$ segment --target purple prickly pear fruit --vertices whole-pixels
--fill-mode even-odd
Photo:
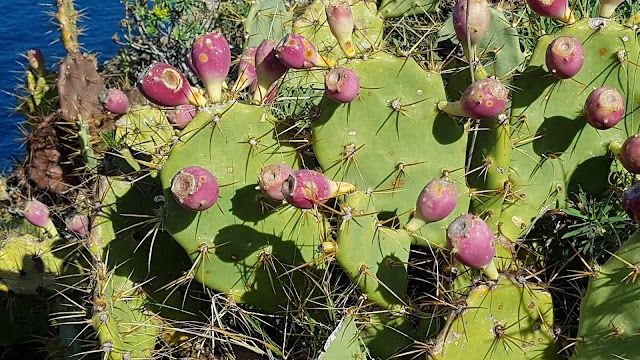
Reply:
[[[325,95],[332,100],[339,103],[348,103],[354,100],[358,96],[360,89],[359,77],[357,75],[352,69],[344,67],[336,67],[329,70],[325,76]]]
[[[583,66],[584,62],[584,50],[580,41],[575,38],[568,36],[561,36],[552,41],[549,45],[546,52],[546,65],[552,75],[559,79],[566,79],[571,78],[577,74]]]
[[[124,114],[128,111],[129,107],[129,101],[125,93],[118,89],[114,88],[109,88],[104,91],[100,96],[100,100],[106,110],[114,114],[119,115]]]
[[[434,178],[424,187],[418,197],[416,205],[416,210],[412,219],[405,225],[405,229],[409,232],[414,232],[426,224],[439,221],[447,217],[455,208],[457,204],[459,196],[455,183],[449,180]]]
[[[572,24],[576,21],[574,15],[569,6],[569,0],[527,0],[529,7],[536,13],[541,16],[546,17],[554,18],[566,23]]]
[[[640,134],[637,134],[630,137],[625,141],[620,149],[619,158],[621,163],[625,169],[631,173],[636,174],[640,174]]]
[[[484,273],[491,279],[498,279],[498,274],[493,261],[496,252],[493,232],[485,221],[478,217],[472,214],[463,214],[454,220],[447,228],[447,236],[449,249],[460,262],[466,266],[483,270]]]
[[[620,121],[624,115],[625,111],[625,105],[624,100],[621,95],[616,89],[609,87],[601,87],[592,91],[586,101],[583,113],[588,123],[596,129],[605,130],[616,126]]]
[[[203,211],[209,208],[215,204],[219,196],[219,185],[215,176],[210,172],[204,168],[199,166],[190,166],[184,168],[177,173],[172,180],[171,185],[171,191],[174,198],[181,206],[187,209],[195,211]]]
[[[81,236],[83,236],[89,233],[90,220],[87,215],[83,214],[76,214],[65,218],[65,223],[67,230]]]
[[[258,186],[261,192],[266,196],[277,201],[283,201],[285,198],[281,191],[282,185],[294,171],[288,166],[281,164],[272,164],[263,168],[258,178]]]
[[[257,49],[254,45],[245,49],[239,61],[238,66],[238,77],[236,82],[232,91],[236,93],[255,83],[257,77],[256,73],[255,64],[255,56]]]
[[[314,67],[329,67],[335,65],[335,62],[331,60],[323,58],[318,52],[315,46],[310,40],[303,36],[295,33],[290,33],[284,36],[279,43],[275,46],[276,55],[285,66],[292,69],[308,69]]]
[[[39,76],[44,76],[46,73],[46,65],[44,55],[41,50],[37,49],[32,49],[27,52],[27,58],[30,68]]]
[[[27,221],[33,225],[42,228],[48,232],[52,236],[57,236],[57,231],[50,216],[50,212],[47,206],[41,202],[37,200],[31,200],[26,203],[24,211],[24,216]]]
[[[348,1],[341,0],[329,5],[325,8],[328,24],[331,32],[337,40],[340,47],[348,59],[355,57],[356,53],[353,43],[352,36],[354,25],[353,15]]]
[[[171,107],[190,103],[197,106],[202,106],[206,105],[206,101],[199,92],[192,88],[186,79],[185,75],[176,68],[168,64],[156,62],[148,67],[141,75],[138,79],[137,84],[140,91],[148,100],[157,105]]]
[[[255,67],[257,76],[256,87],[254,93],[252,102],[256,104],[262,104],[268,93],[270,86],[286,73],[288,69],[276,56],[275,46],[278,44],[274,41],[266,39],[256,48],[255,63]]]
[[[180,105],[172,109],[166,111],[166,115],[169,122],[176,128],[181,130],[185,128],[192,120],[196,115],[197,109],[194,105],[188,104]]]
[[[214,32],[201,35],[197,37],[192,46],[191,53],[192,66],[196,71],[196,73],[205,86],[209,99],[216,103],[222,101],[222,88],[229,71],[231,62],[231,52],[227,40],[220,32],[214,31]]]
[[[304,169],[293,172],[282,184],[281,191],[286,201],[290,204],[301,209],[311,209],[317,204],[324,204],[328,199],[355,191],[355,187],[351,184],[339,182],[335,182],[327,178],[323,174],[311,170]]]
[[[461,100],[453,102],[441,101],[438,105],[439,109],[444,112],[456,116],[464,116],[475,119],[481,119],[494,117],[501,113],[504,109],[508,100],[508,89],[504,86],[500,80],[493,78],[485,78],[476,81],[467,88],[462,95]]]
[[[459,41],[466,46],[468,35],[472,46],[476,46],[488,31],[491,21],[491,17],[487,0],[458,0],[455,5],[453,11],[453,22],[456,35]],[[467,21],[467,11],[469,14],[470,21]],[[467,9],[467,2],[469,6]]]
[[[623,192],[622,199],[622,206],[628,214],[636,223],[640,223],[640,182],[636,182],[633,186]]]

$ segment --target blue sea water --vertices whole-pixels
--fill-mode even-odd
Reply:
[[[0,6],[4,14],[3,24],[0,28],[0,173],[9,170],[12,162],[12,157],[23,157],[25,150],[17,124],[23,121],[21,114],[13,114],[12,110],[17,103],[13,96],[15,85],[26,82],[23,68],[27,61],[24,57],[28,49],[39,48],[44,52],[48,69],[66,54],[62,45],[58,40],[59,36],[56,26],[48,12],[56,10],[51,6],[42,3],[55,4],[53,0],[46,1],[22,0],[0,1]],[[124,13],[124,5],[118,0],[75,0],[76,9],[85,9],[86,18],[80,24],[86,28],[85,35],[79,38],[85,52],[97,53],[99,64],[116,55],[119,46],[112,41],[113,34],[118,33],[118,24]]]

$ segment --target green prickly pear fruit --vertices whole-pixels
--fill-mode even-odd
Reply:
[[[566,79],[574,77],[582,69],[584,62],[584,48],[578,39],[570,36],[561,36],[552,41],[547,48],[545,61],[550,73],[558,79]]]
[[[57,236],[57,232],[50,216],[50,212],[48,207],[40,201],[36,200],[31,200],[26,203],[24,211],[24,216],[27,221],[33,225],[39,227],[43,229],[52,236]]]
[[[187,209],[195,211],[203,211],[209,208],[215,204],[219,196],[219,185],[215,176],[210,172],[204,168],[199,166],[190,166],[182,169],[173,177],[171,184],[171,192],[175,200],[182,206]]]
[[[541,16],[546,17],[554,18],[568,24],[573,24],[576,20],[574,15],[569,6],[568,0],[527,0],[529,7],[536,13]]]
[[[114,114],[119,115],[124,114],[128,111],[129,107],[129,101],[125,93],[118,89],[114,88],[109,88],[104,91],[100,96],[100,100],[106,110]]]
[[[239,92],[246,88],[250,86],[254,87],[256,80],[257,76],[255,66],[255,57],[257,48],[256,46],[252,46],[245,49],[239,61],[238,66],[238,77],[235,83],[232,91],[235,93]]]
[[[360,89],[360,83],[359,78],[356,73],[352,69],[344,67],[337,67],[329,70],[325,76],[325,95],[332,100],[339,103],[348,103],[354,100],[358,96]]]
[[[494,235],[491,229],[487,223],[476,215],[470,214],[463,214],[454,220],[447,228],[447,236],[449,249],[460,263],[473,268],[481,269],[489,279],[494,280],[498,278],[498,273],[493,261],[496,252]]]
[[[640,182],[636,182],[633,186],[623,192],[622,199],[622,207],[628,214],[636,223],[640,223]]]
[[[467,37],[469,37],[472,46],[476,45],[488,31],[491,23],[491,15],[489,11],[489,5],[487,0],[458,0],[453,9],[453,19],[454,29],[457,37],[462,44],[467,44]],[[469,15],[470,21],[467,21],[467,12]]]
[[[269,94],[269,88],[281,77],[285,74],[288,69],[277,57],[275,48],[277,44],[275,41],[266,39],[257,48],[255,56],[255,66],[257,77],[256,89],[254,93],[252,102],[255,104],[262,104]]]
[[[192,120],[196,116],[197,112],[197,108],[193,105],[189,104],[183,104],[185,105],[180,105],[172,109],[166,111],[166,115],[169,122],[176,128],[181,130],[185,128]]]
[[[307,38],[299,34],[294,33],[290,33],[281,39],[281,40],[275,47],[277,57],[286,67],[293,69],[308,69],[314,67],[330,67],[336,64],[333,60],[323,58],[318,52],[316,46]]]
[[[291,168],[283,164],[273,164],[267,166],[262,169],[258,179],[258,186],[261,192],[266,196],[277,201],[283,201],[285,198],[281,190],[282,189],[282,185],[294,172]]]
[[[508,98],[508,90],[500,80],[493,78],[485,78],[477,81],[470,85],[463,93],[460,101],[452,102],[442,101],[438,104],[438,108],[444,112],[456,116],[464,116],[475,119],[481,119],[494,117],[501,113],[505,108]]]
[[[333,181],[327,178],[322,174],[312,170],[302,169],[296,171],[287,178],[282,184],[281,190],[284,197],[287,202],[295,207],[302,209],[310,209],[319,204],[323,204],[331,198],[355,192],[355,188],[352,184]]]
[[[220,102],[222,99],[222,90],[223,84],[229,72],[231,61],[231,52],[226,38],[218,31],[201,35],[197,37],[192,46],[191,53],[191,63],[196,74],[204,84],[210,100],[214,102]]]
[[[619,158],[621,163],[625,169],[631,173],[636,174],[640,174],[640,134],[637,134],[630,137],[625,141],[620,149]]]
[[[197,106],[202,106],[206,105],[206,101],[198,91],[192,88],[184,74],[176,68],[166,63],[154,62],[143,72],[138,79],[137,84],[140,91],[148,100],[157,105],[171,107],[190,103]]]
[[[44,55],[41,50],[37,49],[32,49],[27,52],[27,58],[29,65],[30,69],[37,75],[41,77],[46,75],[46,64],[45,60]]]
[[[621,95],[616,89],[609,87],[601,87],[592,91],[586,101],[583,114],[589,124],[597,129],[603,130],[611,128],[617,125],[623,117],[625,113],[625,102]]]
[[[83,214],[74,214],[65,218],[65,223],[67,230],[80,236],[83,236],[89,234],[90,221],[87,215]]]
[[[331,32],[338,42],[339,45],[347,58],[351,58],[355,57],[356,53],[353,43],[353,35],[354,23],[353,14],[348,1],[341,0],[328,5],[325,9],[328,24]]]
[[[405,229],[409,232],[414,232],[428,223],[436,222],[445,218],[453,212],[458,202],[459,195],[455,183],[449,180],[445,179],[434,178],[424,187],[418,197],[414,217],[405,225]]]

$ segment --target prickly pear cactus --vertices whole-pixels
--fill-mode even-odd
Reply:
[[[77,53],[70,53],[61,64],[58,79],[58,88],[62,117],[66,120],[74,123],[79,119],[83,119],[87,121],[92,121],[94,126],[99,127],[103,116],[103,110],[99,100],[99,97],[105,89],[101,78],[97,70],[97,61],[94,57]]]
[[[142,153],[151,156],[153,160],[151,164],[159,164],[167,156],[173,136],[173,129],[171,125],[168,121],[165,112],[147,105],[145,106],[136,106],[116,121],[116,128],[115,137],[116,141],[127,146],[135,153]]]
[[[594,360],[616,358],[632,358],[637,355],[637,350],[640,345],[640,322],[638,322],[638,308],[640,304],[640,283],[637,278],[640,274],[640,233],[634,233],[623,245],[605,264],[599,267],[590,279],[589,284],[580,306],[580,318],[575,357],[571,359],[589,359]]]
[[[291,21],[292,17],[284,1],[280,0],[258,0],[252,3],[249,13],[243,22],[247,38],[244,44],[244,48],[252,46],[257,46],[265,39],[270,39],[278,41],[287,33],[291,26]]]
[[[380,7],[380,15],[385,18],[394,18],[413,15],[418,15],[432,12],[436,12],[440,10],[440,0],[382,0]]]

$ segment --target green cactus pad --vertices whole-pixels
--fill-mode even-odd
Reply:
[[[591,278],[580,308],[580,319],[578,333],[579,339],[576,345],[574,360],[585,359],[593,360],[616,359],[633,359],[637,356],[640,345],[640,320],[639,316],[640,300],[640,247],[640,233],[636,232],[623,245],[607,262],[598,269],[597,275]]]
[[[166,228],[188,253],[194,263],[195,278],[209,287],[227,294],[238,302],[248,303],[269,311],[281,310],[290,301],[301,301],[312,285],[305,278],[301,271],[286,272],[294,266],[302,265],[318,257],[317,248],[324,238],[324,220],[313,211],[304,211],[267,200],[256,188],[258,176],[263,166],[280,162],[294,167],[296,160],[295,151],[274,137],[275,119],[268,115],[266,109],[235,102],[218,108],[203,109],[183,131],[181,141],[172,149],[169,157],[161,172],[168,213],[165,223]],[[181,207],[173,198],[170,189],[171,180],[184,166],[203,166],[217,177],[220,187],[220,196],[216,205],[204,211],[194,212]],[[294,293],[303,298],[288,299]],[[298,291],[289,290],[294,286]]]
[[[168,121],[164,112],[147,105],[134,107],[116,121],[116,141],[131,148],[133,152],[140,152],[152,156],[157,162],[167,155],[173,134],[173,129],[171,125]]]
[[[610,143],[614,141],[622,143],[628,136],[637,132],[633,114],[640,95],[640,81],[636,80],[640,73],[637,65],[619,59],[622,50],[626,59],[637,60],[640,55],[636,34],[631,30],[609,20],[606,26],[595,29],[589,26],[591,20],[585,19],[570,27],[565,27],[556,34],[541,38],[536,47],[529,66],[515,84],[512,102],[511,123],[513,131],[510,137],[513,147],[510,175],[510,190],[501,215],[502,233],[513,241],[530,225],[532,220],[550,208],[564,207],[566,198],[580,189],[591,195],[600,195],[608,189],[607,179],[612,159],[607,150]],[[615,128],[604,131],[596,130],[588,125],[581,113],[586,99],[593,88],[607,85],[618,89],[623,95],[626,105],[626,116]],[[572,79],[560,81],[546,72],[545,53],[548,45],[554,38],[562,35],[573,36],[582,42],[585,54],[585,64],[581,71]]]
[[[325,343],[323,350],[318,357],[317,360],[330,360],[365,359],[366,357],[362,342],[358,334],[358,330],[354,316],[348,314],[340,321]]]
[[[417,15],[440,11],[440,4],[441,0],[382,0],[380,8],[380,15],[385,18],[395,18],[404,16]]]
[[[432,359],[503,359],[507,360],[522,359],[556,359],[557,346],[553,334],[553,306],[550,294],[536,285],[528,283],[519,283],[512,279],[502,277],[498,282],[490,285],[479,285],[470,291],[464,304],[452,312],[431,353]]]
[[[286,35],[291,27],[291,16],[284,1],[282,0],[258,0],[252,3],[249,13],[243,22],[247,38],[244,43],[244,47],[257,46],[265,39],[269,39],[278,41]]]
[[[457,207],[449,217],[441,221],[423,226],[413,239],[416,244],[425,245],[430,242],[439,246],[446,246],[445,229],[453,218],[468,211],[469,202],[468,191],[464,181],[465,146],[467,137],[463,127],[454,120],[437,110],[436,103],[445,98],[443,83],[439,74],[424,71],[412,58],[404,59],[378,52],[368,60],[356,60],[347,64],[360,76],[361,91],[358,98],[348,104],[340,105],[325,97],[320,101],[318,118],[312,121],[314,150],[322,167],[330,178],[355,184],[358,190],[369,194],[369,211],[384,212],[388,217],[397,216],[400,228],[407,222],[421,190],[431,179],[448,174],[457,184],[460,197]]]

